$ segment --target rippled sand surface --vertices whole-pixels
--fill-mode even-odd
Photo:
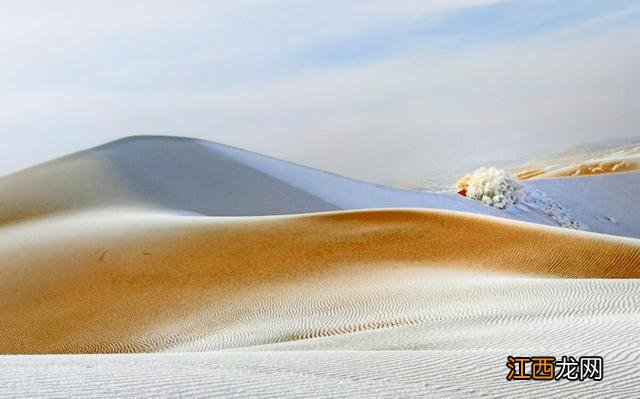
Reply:
[[[199,351],[253,347],[397,327],[406,327],[450,319],[453,332],[458,322],[475,322],[465,307],[476,289],[480,300],[486,287],[472,278],[443,278],[454,272],[474,273],[479,280],[501,278],[505,299],[511,300],[508,287],[513,283],[514,295],[522,295],[533,278],[568,277],[626,278],[640,276],[640,246],[637,240],[557,229],[493,218],[442,211],[406,210],[371,210],[291,216],[244,218],[215,218],[180,216],[140,212],[88,213],[5,227],[0,232],[3,260],[0,272],[0,350],[4,354],[66,353],[116,353],[176,350]],[[565,283],[572,301],[580,295],[593,300],[577,281],[569,280]],[[416,350],[429,342],[419,333],[411,342],[400,341],[393,346]],[[549,294],[532,295],[532,304],[548,304]],[[488,297],[487,307],[501,307],[500,301]],[[448,304],[443,298],[454,298],[462,292],[469,293]],[[635,283],[629,283],[626,289],[634,290]]]

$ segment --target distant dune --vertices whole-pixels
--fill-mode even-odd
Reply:
[[[533,162],[539,165],[518,172],[518,177],[523,180],[538,178],[569,177],[574,176],[585,176],[601,174],[635,171],[640,170],[640,145],[636,144],[610,149],[591,152],[576,153],[560,155],[555,158],[547,158],[543,161]]]
[[[12,384],[0,386],[0,395],[43,396],[90,395],[98,392],[103,396],[310,396],[377,397],[565,395],[623,396],[629,393],[624,359],[640,357],[640,348],[633,343],[640,332],[640,239],[637,199],[639,172],[525,181],[525,186],[553,197],[589,226],[589,232],[559,228],[548,215],[521,204],[503,212],[451,193],[429,193],[376,186],[226,146],[187,138],[135,137],[113,142],[0,178],[0,354],[29,354],[38,356],[0,356],[0,371]],[[506,355],[603,355],[608,368],[601,384],[561,383],[540,388],[506,381]],[[114,356],[50,356],[100,353]]]

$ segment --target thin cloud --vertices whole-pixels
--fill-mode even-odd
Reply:
[[[11,36],[17,40],[5,54],[8,62],[0,76],[0,137],[8,151],[0,160],[0,174],[125,135],[143,133],[178,134],[224,142],[371,181],[387,183],[428,176],[432,173],[465,171],[488,159],[504,160],[528,156],[587,141],[620,136],[637,136],[640,120],[632,105],[637,97],[640,50],[633,46],[640,38],[630,8],[612,8],[608,17],[599,13],[550,31],[544,30],[509,41],[489,40],[465,47],[439,37],[426,39],[414,32],[415,23],[445,24],[459,12],[486,11],[486,7],[512,7],[483,1],[327,2],[292,3],[278,1],[235,3],[192,2],[181,8],[176,2],[145,2],[133,9],[123,4],[101,16],[101,10],[85,4],[69,16],[70,24],[62,24],[65,13],[43,11],[33,24],[22,24],[28,9],[11,12],[0,18],[15,19],[12,26],[0,28],[0,32],[19,30]],[[137,15],[154,3],[156,8],[148,15]],[[389,41],[370,52],[378,40]]]

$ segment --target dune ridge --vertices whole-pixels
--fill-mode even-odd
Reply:
[[[210,216],[261,216],[318,212],[351,209],[398,207],[414,207],[456,210],[554,225],[553,220],[534,213],[512,214],[498,211],[474,201],[467,200],[453,193],[435,193],[396,189],[363,182],[220,144],[188,138],[149,136],[138,136],[119,140],[64,157],[0,178],[0,225],[72,212],[120,207],[150,209]]]
[[[161,351],[203,336],[224,334],[237,316],[246,310],[244,299],[253,291],[290,284],[306,286],[321,282],[336,274],[362,276],[381,268],[389,271],[436,267],[523,276],[593,278],[636,278],[640,276],[640,244],[638,240],[572,231],[461,213],[431,210],[386,210],[348,211],[301,215],[246,218],[216,218],[121,210],[82,213],[7,226],[0,229],[0,252],[4,255],[0,272],[0,353],[115,353]],[[246,340],[221,339],[218,349],[270,343],[276,338],[259,334]],[[314,327],[295,333],[303,337],[320,335],[321,323],[316,322]],[[295,299],[274,290],[272,300],[295,303]]]
[[[339,210],[387,208],[422,208],[458,211],[557,226],[558,222],[549,215],[527,206],[518,206],[502,211],[462,197],[453,192],[430,192],[397,189],[366,183],[221,144],[180,137],[137,136],[119,140],[64,157],[0,178],[0,225],[76,212],[114,208],[136,208],[143,210],[212,216],[261,216],[321,212]],[[570,203],[572,213],[589,227],[590,231],[640,238],[640,229],[634,205],[626,202],[636,194],[640,178],[640,172],[609,174],[610,179],[599,179],[605,175],[563,179],[535,179],[524,182],[525,186],[535,189],[550,188],[554,201],[561,205]],[[619,193],[620,201],[611,201],[610,196]],[[584,207],[588,212],[580,214]],[[576,196],[578,190],[584,195]]]

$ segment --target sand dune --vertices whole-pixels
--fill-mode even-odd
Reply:
[[[527,168],[517,173],[518,177],[523,180],[545,178],[583,176],[634,171],[640,170],[640,145],[636,144],[610,149],[591,152],[564,154],[559,155],[555,158],[546,159],[543,161],[534,161],[535,166]]]
[[[146,334],[146,341],[167,338],[178,343],[185,333],[198,337],[165,349],[180,352],[130,355],[0,356],[0,372],[10,383],[0,385],[0,394],[24,397],[58,396],[143,397],[201,397],[205,396],[244,397],[269,396],[292,397],[483,397],[546,396],[581,397],[634,397],[638,389],[635,377],[640,349],[635,339],[640,333],[640,285],[639,280],[545,279],[406,265],[399,267],[376,267],[303,279],[293,282],[252,288],[235,297],[235,304],[215,300],[180,319],[154,327],[158,335]],[[605,379],[600,382],[546,382],[530,383],[506,382],[504,362],[508,355],[548,354],[597,355],[605,357]],[[210,323],[216,312],[224,313],[225,323],[212,329]],[[141,310],[131,306],[122,315]]]
[[[213,216],[251,216],[318,212],[335,210],[394,207],[415,207],[454,210],[497,216],[553,225],[552,219],[533,213],[509,214],[460,197],[454,193],[444,194],[395,189],[366,183],[235,148],[205,141],[178,137],[137,136],[120,140],[74,154],[4,177],[0,179],[0,224],[13,223],[28,219],[89,209],[103,209],[111,207],[130,207]]]
[[[302,316],[294,307],[302,302],[279,290],[279,286],[310,287],[326,286],[327,279],[334,275],[363,276],[381,269],[391,274],[398,270],[438,267],[522,275],[617,278],[640,277],[640,244],[635,240],[557,229],[459,213],[403,210],[361,211],[260,218],[207,218],[121,211],[81,214],[5,227],[0,230],[0,242],[3,261],[0,269],[1,353],[73,353],[158,351],[191,342],[199,337],[220,336],[220,342],[211,345],[219,349],[276,342],[318,335],[328,326],[310,316],[306,329],[274,336],[264,331],[243,338],[229,332],[241,316],[255,307]],[[364,324],[368,321],[345,315],[343,323]],[[312,303],[323,303],[325,299],[320,291]],[[273,300],[281,305],[268,305]],[[256,318],[267,317],[257,312]]]
[[[583,162],[576,165],[571,165],[559,167],[550,170],[540,169],[528,169],[517,173],[517,177],[522,180],[527,180],[537,178],[549,178],[566,177],[585,176],[612,173],[619,173],[632,171],[636,171],[640,169],[640,160],[632,159],[634,160],[623,160]]]
[[[462,197],[453,192],[440,193],[395,189],[358,181],[235,148],[205,141],[179,137],[137,136],[116,141],[43,164],[0,179],[0,225],[73,212],[123,207],[164,212],[213,216],[253,216],[320,212],[338,210],[409,207],[460,211],[556,226],[557,222],[550,216],[525,206],[502,211]],[[635,222],[635,207],[625,205],[608,212],[620,202],[604,200],[612,195],[630,199],[640,181],[639,172],[619,174],[612,180],[595,179],[586,184],[572,183],[573,179],[567,179],[551,186],[564,188],[553,192],[553,199],[560,204],[570,204],[572,212],[581,216],[585,208],[584,221],[591,231],[640,238],[640,223]],[[539,188],[543,179],[524,182],[528,186]],[[626,222],[621,214],[629,215]]]

